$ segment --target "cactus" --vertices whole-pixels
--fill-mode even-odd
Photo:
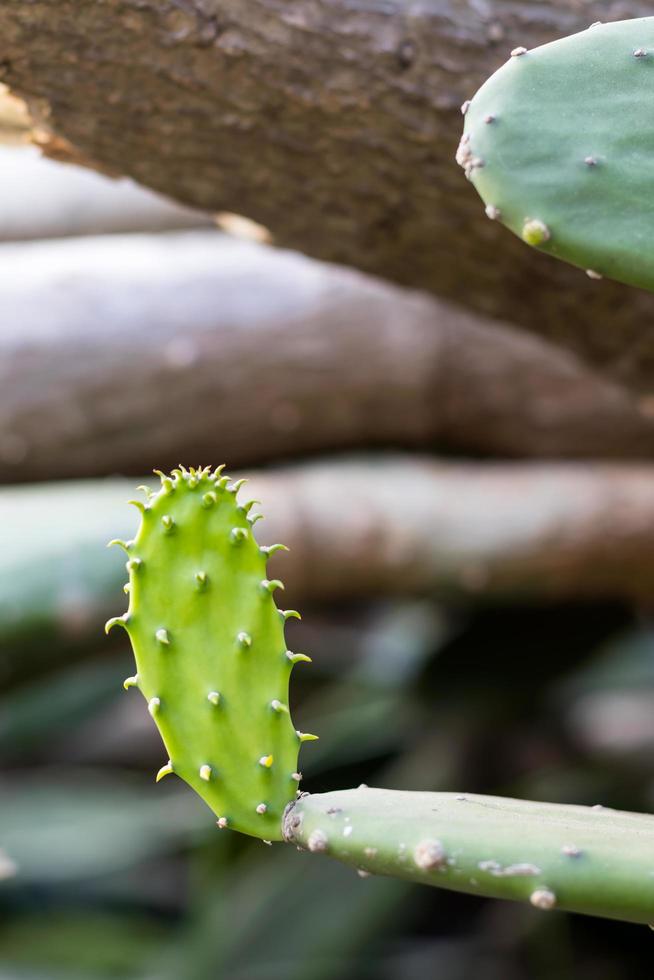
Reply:
[[[175,470],[170,478],[161,473],[161,488],[155,493],[146,490],[147,502],[133,501],[141,512],[141,525],[133,541],[117,542],[127,553],[129,607],[126,614],[107,621],[106,630],[118,625],[127,630],[135,653],[136,673],[124,681],[125,688],[139,688],[170,756],[157,775],[157,780],[174,773],[186,781],[214,810],[220,828],[228,827],[268,840],[281,840],[281,814],[299,786],[298,751],[301,742],[314,737],[294,730],[288,708],[289,677],[294,664],[310,658],[288,651],[284,638],[284,622],[298,613],[278,610],[272,594],[284,585],[266,577],[266,558],[283,545],[259,548],[251,531],[257,517],[249,514],[253,501],[241,506],[236,499],[242,480],[232,486],[220,467],[213,473],[208,469]]]
[[[162,479],[157,493],[146,490],[147,502],[133,501],[141,512],[141,525],[133,541],[118,542],[127,552],[129,608],[124,615],[108,620],[107,630],[119,625],[127,630],[136,656],[136,673],[124,681],[126,689],[139,688],[170,756],[155,778],[176,774],[186,781],[214,811],[219,828],[231,828],[270,842],[285,840],[313,853],[326,854],[354,866],[360,875],[383,874],[486,896],[526,900],[539,909],[558,908],[638,922],[654,923],[654,817],[605,809],[533,803],[469,795],[398,792],[366,788],[312,795],[299,793],[298,751],[302,742],[316,737],[295,731],[288,710],[289,675],[294,664],[310,658],[287,651],[283,623],[297,612],[277,610],[272,595],[282,584],[265,576],[268,555],[283,545],[260,548],[253,537],[251,503],[238,505],[237,494],[242,481],[232,485],[219,469],[177,470]]]
[[[649,135],[649,117],[654,87],[654,17],[604,24],[595,24],[585,31],[531,50],[516,47],[508,60],[462,108],[466,120],[457,158],[485,203],[488,217],[502,222],[531,246],[585,269],[591,278],[609,277],[637,286],[654,290],[654,253],[650,234],[654,216],[654,136]]]
[[[361,787],[355,790],[303,796],[289,806],[285,819],[285,838],[312,852],[327,854],[356,868],[361,875],[382,874],[479,895],[528,901],[542,910],[559,909],[645,923],[654,922],[654,818],[647,815],[617,812],[607,808],[544,804],[468,794],[412,793]]]

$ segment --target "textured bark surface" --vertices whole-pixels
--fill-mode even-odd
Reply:
[[[448,303],[277,249],[235,241],[214,231],[154,236],[122,236],[0,246],[0,481],[145,472],[150,468],[225,459],[235,466],[326,451],[371,447],[442,449],[490,455],[592,457],[654,457],[654,421],[639,411],[630,394],[587,368],[572,354],[506,326],[474,316]]]
[[[628,382],[646,389],[654,383],[654,299],[610,282],[597,283],[529,249],[485,218],[480,203],[452,159],[461,127],[460,105],[517,44],[531,46],[588,26],[588,22],[651,14],[651,5],[641,0],[548,0],[255,0],[4,0],[0,7],[0,58],[3,79],[28,99],[41,125],[38,137],[51,154],[88,160],[205,209],[237,211],[269,227],[280,244],[458,299],[488,314],[513,321],[571,347]]]

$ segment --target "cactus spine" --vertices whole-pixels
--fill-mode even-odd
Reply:
[[[266,562],[272,549],[259,548],[252,533],[251,502],[242,506],[236,500],[242,481],[234,484],[218,470],[181,468],[161,477],[161,487],[155,494],[146,489],[147,502],[134,501],[142,516],[134,541],[117,543],[127,551],[129,609],[125,615],[109,620],[106,629],[121,625],[129,634],[136,660],[136,673],[123,682],[126,689],[138,687],[164,741],[170,759],[158,770],[157,781],[173,773],[186,781],[214,811],[220,828],[228,827],[268,840],[281,840],[281,814],[298,789],[298,751],[302,741],[312,737],[294,730],[288,707],[289,676],[296,661],[308,658],[288,652],[284,637],[284,621],[297,612],[277,610],[273,595],[283,584],[266,576]]]
[[[624,813],[601,807],[563,806],[465,794],[411,793],[361,787],[355,790],[303,796],[289,806],[285,818],[286,839],[312,852],[323,853],[355,867],[362,875],[381,874],[484,896],[523,900],[542,910],[559,909],[644,923],[654,923],[654,818],[643,814]]]
[[[654,89],[654,16],[627,21],[592,25],[588,30],[528,51],[520,47],[463,107],[465,123],[457,158],[484,201],[488,218],[499,220],[530,245],[584,269],[593,280],[606,276],[637,286],[654,290],[654,250],[651,243],[651,228],[654,221],[654,132],[648,121]]]

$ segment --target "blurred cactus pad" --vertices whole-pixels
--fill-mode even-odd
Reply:
[[[529,244],[585,270],[591,278],[609,277],[632,285],[654,290],[654,249],[651,231],[654,226],[654,127],[651,110],[654,100],[654,16],[613,23],[595,23],[583,32],[530,50],[518,46],[507,61],[462,108],[466,125],[456,158],[485,202],[487,217],[500,221]]]
[[[147,502],[133,501],[141,512],[141,524],[133,541],[115,541],[127,551],[129,609],[126,614],[108,621],[107,630],[120,625],[127,630],[135,653],[136,673],[125,680],[125,687],[139,689],[164,741],[169,757],[156,778],[174,774],[185,780],[215,812],[219,828],[229,827],[266,840],[280,840],[283,809],[296,795],[300,775],[297,770],[299,745],[312,737],[294,730],[288,708],[289,676],[295,663],[310,658],[288,651],[284,637],[284,622],[297,612],[278,610],[272,595],[283,583],[265,577],[268,556],[283,545],[259,548],[251,529],[257,518],[250,513],[253,501],[240,505],[236,496],[244,480],[234,484],[217,469],[176,469],[169,477],[161,473],[161,488],[155,493],[144,487]]]

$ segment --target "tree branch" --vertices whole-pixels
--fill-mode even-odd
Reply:
[[[529,47],[588,26],[589,21],[650,14],[646,0],[595,0],[591,8],[577,0],[553,0],[544,5],[520,0],[394,0],[364,4],[341,0],[157,0],[5,0],[0,6],[3,78],[27,98],[39,124],[38,138],[50,154],[88,160],[202,208],[240,212],[270,228],[279,244],[464,301],[481,312],[509,320],[566,345],[635,386],[651,387],[654,370],[653,299],[627,287],[588,281],[582,274],[534,253],[484,217],[481,204],[452,159],[461,129],[460,105],[518,44]]]
[[[654,421],[641,414],[630,395],[557,348],[498,323],[472,316],[446,303],[289,253],[229,239],[218,232],[180,235],[111,237],[1,246],[0,478],[3,482],[122,473],[206,459],[226,459],[238,466],[304,454],[365,447],[437,448],[490,455],[593,457],[653,457]]]

